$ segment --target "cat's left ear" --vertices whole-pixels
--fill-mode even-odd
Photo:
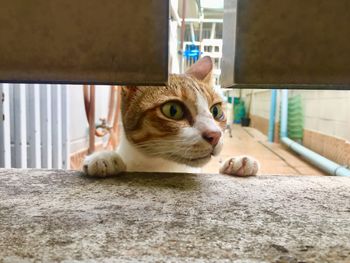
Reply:
[[[131,97],[132,96],[137,92],[138,88],[137,86],[122,86],[122,95],[127,97]]]
[[[186,71],[186,74],[190,75],[200,80],[209,84],[211,83],[212,79],[212,75],[213,65],[212,58],[208,56],[205,56],[200,59],[194,64]]]

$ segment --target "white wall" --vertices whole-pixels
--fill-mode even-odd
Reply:
[[[89,132],[88,127],[88,123],[85,112],[83,92],[83,87],[80,85],[69,85],[70,107],[70,127],[71,149],[71,153],[81,150],[88,147],[88,138]],[[99,118],[106,118],[108,113],[109,91],[109,86],[96,86],[96,105],[95,118],[96,122],[99,122]]]
[[[197,5],[196,0],[186,0],[184,1],[187,1],[186,6],[186,18],[199,18],[198,6]],[[182,6],[183,6],[183,2],[184,0],[179,0],[178,3],[178,11],[181,18],[183,17]]]
[[[268,90],[254,90],[252,103],[251,108],[251,114],[255,115],[269,119],[270,109],[270,91]],[[247,92],[245,99],[244,98],[246,106],[249,104],[250,97],[251,97],[250,92]]]
[[[317,131],[329,135],[345,139],[350,141],[350,91],[302,91],[291,91],[290,96],[301,94],[303,103],[305,119],[304,120],[304,127],[307,129]]]
[[[304,128],[310,130],[336,137],[342,138],[350,141],[350,91],[330,91],[308,90],[290,90],[289,96],[301,95],[303,103],[304,113]],[[270,90],[255,90],[251,114],[269,119],[270,99]],[[277,114],[279,114],[279,99],[278,100],[277,109]],[[276,116],[276,120],[278,120],[280,116]],[[278,92],[278,98],[280,97],[280,92]]]

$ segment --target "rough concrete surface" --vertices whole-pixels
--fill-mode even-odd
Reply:
[[[79,172],[56,170],[0,170],[0,262],[136,262],[304,262],[350,262],[350,178],[315,176],[261,176],[246,178],[238,178],[221,175],[197,174],[154,174],[130,173],[107,179],[86,178]]]

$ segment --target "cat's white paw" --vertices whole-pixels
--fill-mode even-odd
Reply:
[[[255,159],[251,157],[247,156],[237,156],[239,157],[228,158],[230,159],[226,160],[220,169],[220,173],[225,174],[244,177],[245,176],[252,176],[256,175],[258,171],[260,166],[258,161]]]
[[[86,175],[91,176],[101,177],[105,177],[115,175],[120,173],[126,170],[126,166],[120,156],[116,152],[112,151],[105,151],[103,152],[97,152],[93,154],[86,157],[83,164],[83,169]]]

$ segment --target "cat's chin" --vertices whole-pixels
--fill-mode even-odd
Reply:
[[[208,163],[209,162],[211,158],[211,154],[209,155],[204,157],[198,158],[191,158],[177,157],[176,159],[172,159],[172,161],[174,161],[178,163],[193,167],[201,167]]]

